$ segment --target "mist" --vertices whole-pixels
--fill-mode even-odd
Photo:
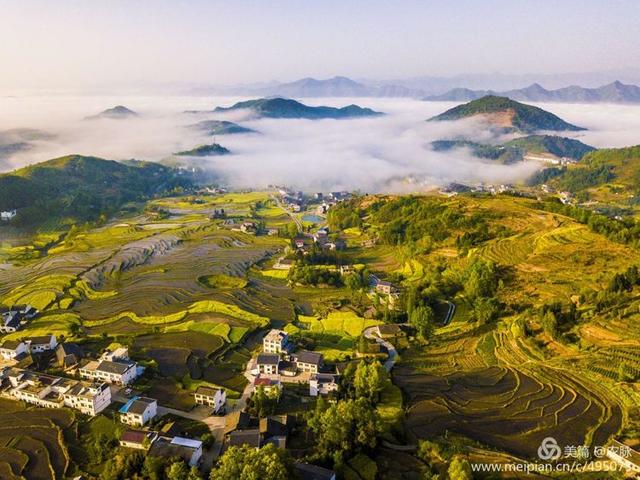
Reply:
[[[495,137],[481,122],[473,120],[454,122],[429,122],[425,120],[451,107],[453,103],[437,103],[403,99],[304,99],[305,104],[342,106],[354,103],[386,113],[382,117],[336,120],[257,119],[250,112],[188,114],[185,110],[211,110],[216,106],[234,104],[239,98],[169,97],[117,97],[29,96],[0,98],[0,111],[6,113],[0,120],[0,132],[17,128],[39,129],[54,136],[34,141],[31,149],[0,159],[0,171],[8,171],[18,167],[73,153],[117,160],[134,159],[160,161],[170,158],[173,153],[214,141],[213,137],[187,127],[201,120],[210,119],[231,120],[261,133],[217,136],[215,141],[230,149],[232,156],[190,158],[190,163],[212,174],[221,182],[232,187],[261,188],[269,184],[286,185],[305,190],[359,190],[369,192],[419,191],[453,182],[516,183],[528,177],[541,166],[534,162],[503,165],[473,157],[469,151],[433,152],[429,143],[439,139],[464,138],[487,143],[497,143],[507,139]],[[621,146],[639,143],[640,107],[559,104],[541,106],[570,122],[591,129],[569,135],[595,147]],[[140,114],[139,118],[84,120],[89,116],[120,103]]]

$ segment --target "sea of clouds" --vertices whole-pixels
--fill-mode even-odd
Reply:
[[[360,190],[365,192],[416,191],[453,182],[515,183],[529,177],[541,165],[531,162],[503,165],[474,158],[469,151],[433,152],[429,142],[440,139],[465,138],[488,143],[506,140],[494,136],[483,124],[475,120],[452,122],[429,122],[425,120],[451,107],[452,103],[426,102],[407,99],[304,99],[304,104],[342,106],[354,103],[384,112],[384,116],[358,119],[312,120],[260,119],[248,112],[187,114],[186,110],[210,110],[219,105],[228,106],[241,99],[236,98],[132,96],[125,97],[56,95],[0,97],[0,144],[8,129],[25,128],[42,130],[54,136],[31,142],[31,149],[8,156],[0,156],[0,171],[6,172],[18,167],[69,154],[82,154],[117,160],[134,159],[158,161],[171,157],[173,152],[187,150],[204,143],[212,143],[214,139],[188,126],[205,119],[229,119],[261,133],[218,136],[214,140],[232,151],[233,155],[193,159],[194,163],[229,186],[259,188],[272,184],[283,184],[305,190]],[[618,147],[640,143],[640,106],[547,104],[539,105],[566,120],[590,130],[569,135],[595,147]],[[124,105],[140,114],[138,118],[89,120],[85,118],[115,105]]]

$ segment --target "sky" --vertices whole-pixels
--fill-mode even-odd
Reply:
[[[307,76],[323,78],[339,75],[361,78],[384,79],[427,75],[448,76],[466,73],[526,73],[551,74],[616,70],[640,66],[640,37],[637,33],[640,4],[637,0],[565,0],[561,2],[508,0],[404,1],[359,0],[349,1],[326,0],[319,2],[281,0],[249,1],[111,0],[105,3],[80,0],[0,0],[0,93],[16,89],[113,88],[178,83],[202,83],[221,85],[279,80],[288,81]]]

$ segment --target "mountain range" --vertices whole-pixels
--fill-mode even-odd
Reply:
[[[345,107],[339,108],[324,106],[308,106],[294,100],[281,98],[262,98],[253,100],[239,102],[230,107],[218,107],[212,112],[217,113],[222,113],[240,110],[250,110],[260,117],[271,118],[302,119],[338,119],[377,116],[382,115],[382,112],[377,112],[369,108],[365,108],[355,105],[350,105]]]
[[[615,80],[615,82],[595,88],[586,88],[578,86],[571,86],[553,90],[547,90],[537,83],[531,85],[525,88],[500,92],[489,90],[472,90],[464,88],[456,88],[444,94],[424,97],[424,101],[466,101],[475,100],[488,95],[507,97],[514,100],[521,101],[545,102],[580,103],[610,103],[627,104],[640,103],[640,87],[633,85],[627,85]]]
[[[452,108],[428,120],[431,121],[452,121],[475,117],[480,118],[490,124],[490,127],[505,133],[509,132],[532,133],[539,131],[580,131],[585,129],[566,122],[555,115],[543,109],[515,101],[505,97],[488,95],[481,98]]]
[[[138,113],[122,105],[119,105],[114,107],[107,109],[93,116],[85,117],[89,120],[98,119],[122,119],[136,117],[138,116]]]
[[[230,121],[210,120],[205,120],[189,126],[188,128],[207,132],[207,134],[212,136],[215,135],[238,134],[243,133],[257,133],[254,129],[247,128]]]
[[[181,156],[195,156],[199,157],[206,156],[217,156],[229,154],[230,152],[228,149],[216,143],[206,145],[200,145],[192,149],[175,153],[174,155]]]

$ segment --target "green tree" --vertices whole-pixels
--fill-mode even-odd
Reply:
[[[475,301],[473,310],[475,319],[480,323],[483,324],[487,323],[493,320],[498,316],[500,308],[499,302],[494,298],[479,297]]]
[[[380,363],[376,361],[369,363],[362,361],[358,364],[353,380],[356,398],[365,398],[375,403],[378,399],[378,397],[383,388],[387,377],[386,372]]]
[[[172,463],[169,467],[166,468],[165,474],[166,480],[188,480],[189,474],[189,469],[185,462],[181,461]]]
[[[429,338],[433,331],[434,313],[431,307],[427,306],[419,306],[414,308],[409,316],[409,322],[417,331],[419,336],[425,340]]]
[[[469,463],[467,460],[460,456],[455,456],[449,466],[448,470],[449,480],[472,480],[473,477]]]
[[[481,297],[492,297],[498,287],[498,275],[496,267],[494,263],[490,261],[480,259],[476,259],[468,268],[466,274],[466,279],[464,287],[465,293],[471,300]]]
[[[273,444],[269,444],[258,450],[248,446],[237,447],[233,446],[228,449],[220,459],[216,468],[211,471],[210,480],[285,480],[293,477],[293,463],[286,450],[276,448]]]
[[[557,334],[557,330],[558,324],[556,316],[553,311],[549,310],[542,316],[541,321],[542,326],[545,332],[552,338],[556,338]]]

